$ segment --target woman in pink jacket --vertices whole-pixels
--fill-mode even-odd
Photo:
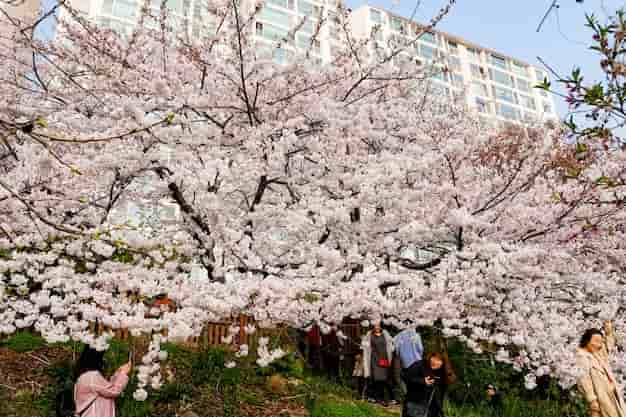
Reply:
[[[78,378],[74,388],[74,394],[76,417],[115,417],[115,398],[121,394],[128,382],[128,375],[131,369],[131,364],[130,362],[120,367],[110,380],[105,379],[103,372],[104,353],[86,346],[79,359],[77,372]]]

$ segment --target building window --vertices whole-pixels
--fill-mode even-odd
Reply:
[[[285,12],[276,9],[264,7],[259,15],[259,18],[269,23],[275,24],[287,27],[291,27],[291,18],[289,14]]]
[[[546,77],[542,70],[536,69],[535,71],[536,77],[539,82],[543,82]]]
[[[458,74],[452,74],[452,83],[455,87],[460,88],[462,88],[464,85],[464,79],[462,75]]]
[[[471,85],[471,89],[472,93],[478,96],[489,97],[488,89],[487,86],[483,83],[475,81],[473,81]]]
[[[392,30],[402,33],[402,34],[406,34],[406,30],[404,22],[399,18],[395,17],[391,17],[391,26]]]
[[[426,45],[419,45],[419,55],[424,58],[431,60],[434,60],[436,57],[436,49]]]
[[[516,74],[521,76],[528,77],[528,70],[526,66],[522,64],[514,62],[511,62],[512,71]]]
[[[512,77],[505,73],[501,71],[490,69],[489,71],[491,80],[509,87],[514,87]]]
[[[292,9],[292,11],[295,7],[294,0],[268,0],[267,3],[273,5],[274,5],[285,8]]]
[[[497,104],[497,114],[502,117],[511,120],[519,120],[520,118],[520,111],[515,108],[509,105],[503,104]]]
[[[546,97],[548,96],[546,91],[542,89],[539,89],[540,94],[542,97]]]
[[[467,51],[469,55],[471,60],[475,62],[480,62],[481,60],[481,52],[473,48],[467,48]]]
[[[450,56],[448,59],[448,64],[451,71],[460,71],[461,67],[461,61],[458,57],[454,56]]]
[[[498,67],[502,69],[508,69],[506,59],[498,56],[496,55],[491,54],[489,58],[490,58],[490,61],[491,65]]]
[[[495,86],[493,86],[493,90],[494,96],[497,99],[509,102],[510,103],[517,104],[516,96],[512,91],[508,89]]]
[[[480,98],[476,98],[475,101],[478,112],[483,113],[490,113],[489,105],[485,100]]]
[[[458,55],[458,44],[457,44],[454,42],[448,41],[448,51],[449,51],[451,55]]]
[[[436,35],[430,32],[425,32],[418,38],[422,41],[427,42],[433,44],[437,44]]]
[[[472,76],[475,78],[484,79],[486,74],[484,68],[474,64],[471,64],[470,68]]]
[[[517,88],[525,92],[530,92],[531,90],[531,86],[529,82],[525,80],[519,78],[518,77],[516,81],[517,83]]]
[[[312,16],[313,14],[313,4],[310,3],[302,0],[298,0],[298,12],[307,16]]]
[[[288,30],[283,29],[267,24],[256,22],[256,31],[257,35],[273,41],[278,41],[283,39],[288,38]]]
[[[521,105],[527,108],[535,110],[536,108],[535,100],[531,97],[522,95],[520,95],[520,101]]]
[[[377,24],[381,24],[383,20],[382,18],[382,14],[380,11],[372,9],[370,9],[370,19]]]
[[[440,68],[435,68],[435,70],[433,74],[432,73],[432,78],[440,81],[448,83],[449,81],[449,73]]]
[[[537,118],[536,113],[532,112],[524,112],[524,121],[529,122],[533,122],[537,120]]]
[[[552,113],[552,108],[550,104],[545,102],[543,104],[543,112],[546,113]]]
[[[125,19],[135,19],[137,12],[137,5],[134,1],[122,0],[104,0],[102,4],[102,13],[105,14]]]

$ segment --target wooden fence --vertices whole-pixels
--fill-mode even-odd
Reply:
[[[257,328],[253,334],[248,334],[245,330],[246,326],[255,324],[254,319],[248,316],[240,315],[229,321],[208,323],[203,329],[199,336],[192,337],[182,342],[183,344],[194,347],[202,348],[218,346],[239,346],[245,344],[251,348],[256,348],[259,337],[285,336],[287,338],[288,328],[283,326],[275,328],[267,329]],[[347,353],[353,353],[358,351],[362,334],[362,329],[359,323],[345,323],[338,326],[348,339],[348,343],[346,346]],[[131,339],[130,332],[126,329],[111,329],[106,327],[101,323],[90,323],[90,331],[98,335],[108,332],[113,333],[115,338],[122,341]],[[239,332],[233,336],[231,343],[224,343],[224,339],[229,333],[229,328],[234,325],[239,326]],[[167,329],[164,329],[161,334],[167,336]]]

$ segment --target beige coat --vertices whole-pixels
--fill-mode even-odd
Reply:
[[[585,371],[578,381],[578,386],[580,390],[589,404],[597,400],[600,407],[600,413],[589,414],[594,417],[626,417],[626,410],[622,396],[620,387],[615,383],[612,390],[610,380],[616,381],[609,364],[609,353],[615,348],[615,339],[612,333],[605,336],[605,345],[602,350],[593,354],[583,349],[578,349],[576,356],[577,366]]]

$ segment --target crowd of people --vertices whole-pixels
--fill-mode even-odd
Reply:
[[[368,332],[359,343],[352,374],[357,389],[362,397],[385,406],[396,402],[402,398],[402,417],[443,417],[443,403],[448,386],[456,381],[454,369],[444,348],[426,354],[420,335],[415,328],[408,328],[392,337],[388,331],[382,328],[380,322],[375,322],[372,330]],[[609,356],[615,347],[615,337],[611,322],[606,322],[603,329],[589,329],[582,335],[577,354],[577,366],[582,372],[578,382],[578,388],[588,404],[589,417],[626,417],[626,406],[623,399],[621,387],[617,383],[609,363]],[[333,343],[325,345],[321,336],[318,347],[321,361],[327,356],[324,351],[332,351],[339,358],[349,343],[337,328],[333,327],[328,338]],[[486,384],[485,389],[485,401],[493,416],[502,415],[504,406],[503,393],[493,384]],[[324,369],[334,375],[338,375],[339,362],[324,362]]]
[[[414,327],[405,329],[393,337],[377,321],[371,330],[361,340],[354,364],[353,373],[359,392],[370,401],[386,405],[396,402],[395,397],[403,398],[402,417],[444,417],[443,404],[448,386],[456,381],[456,374],[444,348],[425,354],[421,337]],[[612,371],[608,357],[615,347],[615,338],[612,323],[606,322],[603,329],[589,329],[582,335],[576,357],[578,366],[582,371],[577,385],[589,406],[589,417],[626,417],[626,409],[621,390]],[[104,352],[87,347],[83,350],[77,365],[76,381],[71,392],[70,406],[64,408],[62,400],[58,414],[63,417],[115,417],[115,398],[121,395],[128,382],[132,366],[130,362],[120,367],[109,380],[104,375]],[[334,325],[323,335],[318,328],[307,333],[309,359],[317,366],[322,364],[331,377],[339,376],[343,356],[350,340]],[[487,402],[495,417],[503,414],[503,394],[492,383],[485,387]],[[400,395],[394,395],[393,384],[400,391]]]

